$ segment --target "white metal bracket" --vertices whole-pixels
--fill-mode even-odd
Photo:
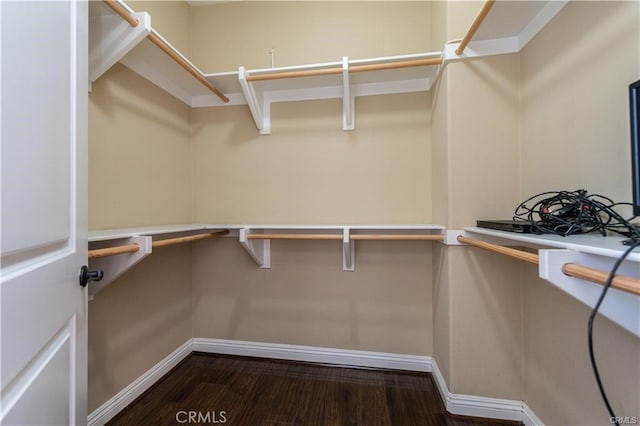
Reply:
[[[249,239],[248,236],[253,232],[248,228],[243,228],[239,230],[239,241],[242,246],[261,269],[270,269],[270,240],[267,239],[258,241]]]
[[[102,270],[104,274],[103,280],[96,282],[89,282],[88,289],[89,300],[93,299],[94,295],[119,277],[125,272],[137,264],[152,252],[152,236],[139,236],[137,237],[130,237],[125,239],[109,240],[110,245],[123,245],[136,244],[141,247],[137,252],[121,254],[117,255],[93,259],[88,262],[91,270]]]
[[[91,82],[95,81],[143,40],[151,31],[151,17],[146,12],[132,13],[139,23],[135,28],[114,13],[90,17],[89,77]]]
[[[350,228],[343,228],[343,271],[355,271],[355,242],[350,239]]]
[[[349,78],[349,62],[348,57],[343,57],[342,60],[343,92],[343,130],[355,130],[355,116],[354,109],[355,97],[352,95]]]
[[[601,285],[566,275],[561,271],[565,263],[573,263],[603,270],[610,270],[615,262],[614,258],[578,252],[573,250],[557,249],[544,249],[539,251],[539,276],[590,307],[594,307],[603,289]],[[635,335],[640,337],[640,296],[627,293],[614,288],[610,288],[598,312]],[[634,277],[640,277],[640,269],[637,262],[625,261],[619,267],[618,274]]]

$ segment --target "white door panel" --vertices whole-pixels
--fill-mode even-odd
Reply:
[[[87,247],[87,26],[87,3],[82,1],[0,1],[1,81],[0,87],[1,117],[1,160],[0,378],[0,423],[4,425],[86,424],[86,376],[87,312],[86,289],[79,286],[78,277],[80,266],[86,263]]]
[[[69,94],[75,83],[70,81],[69,72],[71,58],[70,27],[61,27],[61,22],[69,22],[72,11],[68,4],[61,2],[36,2],[27,7],[21,2],[2,2],[2,14],[11,17],[2,21],[2,59],[3,63],[2,76],[3,82],[11,82],[2,86],[2,137],[20,145],[21,149],[11,150],[11,159],[2,162],[2,181],[14,183],[3,187],[2,202],[9,205],[9,209],[3,210],[2,225],[2,250],[5,254],[67,240],[70,234],[70,192],[69,188],[71,163],[70,154],[71,137],[70,116],[76,112],[72,110]],[[64,64],[64,66],[50,66],[46,64]],[[39,28],[35,34],[31,28]],[[60,141],[54,145],[51,140]]]

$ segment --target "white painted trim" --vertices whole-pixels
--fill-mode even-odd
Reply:
[[[88,425],[103,425],[110,420],[122,410],[153,385],[187,356],[192,353],[193,339],[189,340],[135,380],[91,413],[88,417]]]
[[[524,422],[525,426],[540,425],[544,424],[523,401],[501,399],[495,398],[491,398],[460,394],[454,394],[449,391],[446,382],[439,369],[435,360],[432,360],[431,365],[432,370],[431,373],[441,396],[445,403],[446,410],[451,414],[507,420],[518,421]]]
[[[366,351],[325,348],[306,346],[229,340],[205,338],[193,338],[193,351],[200,352],[246,356],[330,364],[334,365],[364,367],[393,369],[410,371],[431,372],[432,357],[422,356]]]
[[[523,410],[522,421],[525,426],[545,426],[541,419],[539,419],[526,403],[522,401]]]

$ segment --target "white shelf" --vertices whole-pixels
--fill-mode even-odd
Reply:
[[[212,229],[202,224],[181,224],[177,225],[170,225],[143,227],[89,231],[88,240],[90,243],[104,241],[141,236],[149,236],[165,234],[177,233],[194,231]]]
[[[536,248],[547,247],[573,250],[579,252],[612,258],[616,258],[620,257],[627,247],[621,243],[627,238],[621,236],[611,235],[604,237],[599,234],[591,234],[573,235],[565,237],[553,235],[520,234],[520,233],[500,231],[483,228],[473,227],[464,228],[465,233],[472,234],[492,237],[494,242],[504,245],[523,245]],[[640,262],[640,251],[634,251],[626,259],[631,262]]]
[[[463,53],[459,56],[455,52],[460,43],[451,43],[446,45],[444,54],[445,62],[493,55],[519,52],[538,32],[543,29],[568,2],[568,0],[552,0],[550,1],[496,1],[490,10]]]
[[[215,94],[188,71],[177,63],[174,59],[146,37],[153,35],[159,39],[175,57],[182,60],[204,79],[204,74],[180,52],[152,28],[150,16],[144,12],[136,13],[123,2],[118,0],[117,4],[124,9],[139,22],[134,28],[103,2],[104,1],[90,1],[89,40],[89,71],[90,81],[94,82],[118,61],[188,105],[194,107],[195,99],[204,100],[211,104],[225,104]]]
[[[426,235],[430,236],[443,234],[444,227],[439,225],[420,224],[418,225],[292,225],[246,225],[238,228],[239,240],[243,247],[260,268],[267,269],[271,268],[270,259],[270,247],[271,239],[252,239],[252,234],[275,234],[274,240],[280,234],[295,235],[293,236],[304,234],[304,239],[323,239],[323,236],[330,236],[342,245],[342,259],[343,271],[355,271],[355,243],[359,235],[374,235],[378,236],[391,235]]]
[[[422,65],[391,69],[354,72],[348,70],[353,67],[381,65],[427,59],[440,59],[441,52],[426,53],[355,60],[345,58],[341,61],[287,67],[247,70],[241,67],[238,72],[214,74],[207,74],[207,79],[222,90],[230,99],[229,105],[245,104],[249,106],[257,128],[261,134],[269,134],[271,130],[270,119],[270,107],[273,102],[282,102],[339,98],[343,99],[343,130],[351,130],[355,128],[354,97],[399,93],[421,92],[430,90],[440,65]],[[300,72],[310,72],[341,68],[344,72],[322,75],[280,78],[266,80],[252,81],[250,77]],[[224,105],[219,100],[209,97],[193,98],[193,107],[202,107]]]
[[[595,307],[604,286],[566,275],[562,271],[564,264],[571,263],[610,272],[616,260],[629,248],[621,243],[626,238],[618,236],[603,236],[596,234],[589,234],[566,236],[524,234],[492,230],[483,228],[472,227],[463,229],[464,236],[499,245],[514,245],[532,247],[538,249],[539,262],[538,267],[538,275],[560,289],[591,308]],[[636,336],[640,336],[640,296],[611,287],[599,310],[600,313]],[[640,250],[637,249],[630,253],[618,269],[617,274],[640,279]],[[461,235],[461,231],[448,231],[447,241],[455,241],[454,233]]]
[[[271,103],[277,102],[339,98],[343,100],[343,130],[355,129],[355,97],[363,96],[429,91],[446,62],[499,54],[517,52],[563,8],[567,1],[497,1],[461,56],[455,54],[458,43],[446,44],[445,51],[355,60],[344,59],[335,62],[266,69],[247,70],[242,67],[236,72],[205,74],[204,79],[219,89],[230,100],[227,104],[147,38],[153,31],[149,14],[135,13],[122,2],[117,2],[139,21],[138,27],[132,27],[101,1],[90,1],[90,78],[92,83],[118,61],[191,107],[202,107],[232,105],[248,105],[260,134],[271,134]],[[377,65],[442,57],[443,65],[421,65],[392,69],[352,72],[354,67]],[[251,77],[302,71],[320,71],[336,67],[340,72],[324,75],[253,81]],[[203,74],[175,48],[162,39],[174,55],[180,58],[198,72]]]

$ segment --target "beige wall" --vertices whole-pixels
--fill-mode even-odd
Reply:
[[[340,99],[272,104],[272,135],[259,136],[246,107],[219,107],[196,109],[192,111],[194,155],[194,217],[196,222],[221,223],[332,224],[366,224],[431,223],[430,131],[430,94],[409,94],[356,98],[356,131],[342,131],[342,107]]]
[[[570,2],[560,13],[521,53],[522,102],[521,106],[522,134],[522,193],[528,195],[548,190],[585,188],[592,192],[604,194],[618,201],[627,201],[631,198],[628,113],[628,84],[640,78],[640,4],[636,2]],[[598,392],[587,354],[587,319],[590,309],[528,272],[524,282],[524,309],[525,401],[546,424],[608,424],[608,414]],[[597,359],[607,392],[617,416],[637,416],[640,412],[640,340],[600,316],[596,321],[595,341]]]
[[[151,83],[121,65],[117,64],[94,83],[89,98],[89,230],[182,223],[191,223],[191,192],[192,186],[189,108]]]
[[[94,410],[191,338],[191,249],[188,244],[157,249],[134,268],[95,295],[95,299],[89,302],[89,347],[88,351],[89,371],[89,413]]]
[[[355,272],[342,272],[342,247],[336,241],[272,241],[271,269],[259,269],[235,239],[228,238],[194,244],[193,261],[193,336],[278,343],[432,356],[431,242],[387,242],[357,241],[355,253]]]
[[[640,77],[640,4],[636,2],[580,2],[570,3],[543,32],[528,45],[522,53],[522,184],[524,194],[534,194],[544,190],[584,188],[593,193],[600,193],[619,201],[630,201],[631,197],[628,92],[628,85]],[[591,28],[586,35],[583,28]]]
[[[503,55],[470,62],[449,64],[433,95],[436,99],[432,115],[433,195],[433,210],[438,222],[454,229],[475,225],[475,220],[482,218],[509,218],[519,200],[519,55]],[[436,358],[451,392],[517,400],[522,399],[523,371],[522,336],[522,305],[520,264],[473,249],[449,246],[435,251],[434,290],[434,338]]]
[[[430,1],[338,2],[243,1],[192,7],[193,41],[193,61],[206,72],[236,71],[240,65],[250,69],[271,67],[270,49],[275,49],[275,67],[314,63],[340,61],[344,55],[354,59],[428,52],[432,50],[440,50],[441,46],[432,49],[430,37]]]
[[[450,210],[447,225],[454,229],[474,225],[477,219],[510,218],[520,198],[519,177],[519,55],[503,55],[490,57],[481,60],[449,64],[447,68],[449,86],[447,103],[450,112],[447,136],[449,153],[449,194]]]

